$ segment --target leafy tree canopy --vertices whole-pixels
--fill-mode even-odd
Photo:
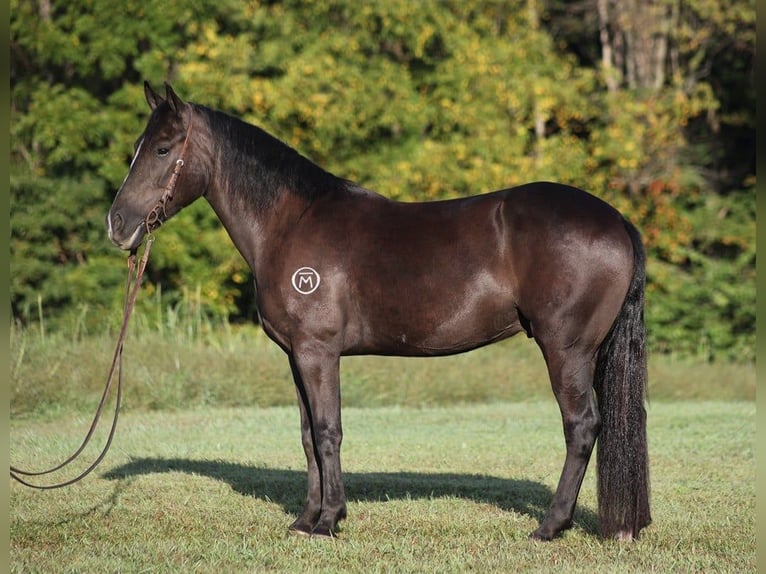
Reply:
[[[753,0],[629,0],[470,2],[443,0],[368,2],[334,0],[243,2],[232,0],[159,1],[114,3],[103,0],[11,0],[11,223],[12,311],[19,322],[35,320],[40,306],[55,324],[83,314],[82,309],[113,310],[121,303],[122,257],[106,241],[102,219],[127,170],[133,143],[148,117],[141,83],[169,81],[187,99],[221,109],[263,127],[331,171],[399,200],[424,200],[467,195],[541,179],[555,180],[591,190],[622,209],[642,230],[651,256],[647,316],[653,348],[664,351],[750,359],[754,356],[755,250],[755,90],[754,86],[755,4]],[[150,289],[162,290],[161,305],[182,306],[194,290],[206,312],[234,321],[254,317],[249,272],[206,204],[200,201],[160,231],[150,270]],[[90,313],[94,327],[104,313]]]

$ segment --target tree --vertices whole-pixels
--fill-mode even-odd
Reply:
[[[179,52],[197,33],[198,22],[225,21],[234,4],[202,0],[191,3],[173,1],[118,4],[103,1],[11,2],[11,166],[11,245],[12,311],[15,319],[24,322],[37,317],[36,309],[39,300],[52,321],[80,312],[80,304],[99,310],[120,307],[123,285],[121,256],[107,241],[103,221],[112,197],[125,175],[134,140],[145,124],[147,113],[140,86],[143,78],[172,76]],[[171,286],[165,296],[167,305],[177,305],[182,298],[185,280],[209,296],[204,302],[213,313],[232,313],[244,279],[230,272],[237,254],[220,255],[226,237],[201,204],[155,248],[148,275],[154,282]],[[201,273],[204,260],[215,260],[215,265]],[[103,313],[89,316],[96,323]],[[196,229],[189,230],[198,214]]]
[[[542,178],[583,187],[615,204],[642,229],[651,256],[648,317],[654,348],[690,352],[708,345],[712,352],[752,356],[754,325],[754,213],[749,209],[754,191],[754,77],[755,9],[752,0],[629,0],[515,0],[511,2],[314,0],[241,3],[233,0],[157,1],[114,5],[102,0],[11,2],[12,304],[15,318],[27,321],[39,298],[48,313],[66,315],[82,301],[101,308],[119,304],[121,256],[106,242],[102,218],[126,171],[134,141],[148,118],[140,87],[145,78],[156,84],[168,79],[185,98],[232,113],[267,130],[330,170],[398,200],[426,200],[473,194]],[[159,232],[148,274],[150,289],[162,290],[163,304],[178,306],[193,290],[208,313],[235,320],[252,318],[254,304],[249,272],[206,204],[200,201]]]

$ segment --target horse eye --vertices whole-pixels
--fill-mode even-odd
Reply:
[[[163,157],[169,154],[169,149],[164,147],[162,147],[157,149],[157,154],[159,157]]]

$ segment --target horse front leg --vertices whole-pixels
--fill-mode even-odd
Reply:
[[[289,526],[289,531],[299,534],[310,535],[320,516],[322,496],[320,475],[315,452],[311,419],[305,390],[301,376],[291,356],[290,363],[297,394],[300,412],[302,444],[307,461],[307,494],[302,514]]]
[[[335,534],[338,522],[346,516],[346,499],[341,475],[340,452],[342,437],[339,378],[339,356],[306,351],[302,352],[293,351],[290,362],[299,397],[301,419],[302,441],[307,460],[308,476],[308,487],[305,507],[299,518],[289,527],[291,531],[307,535],[331,537]]]

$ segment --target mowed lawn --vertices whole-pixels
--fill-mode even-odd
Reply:
[[[345,435],[342,459],[350,511],[336,541],[322,541],[289,536],[286,528],[300,510],[305,492],[305,472],[296,407],[201,407],[193,410],[123,411],[114,445],[101,467],[76,486],[48,492],[32,491],[12,481],[10,489],[10,567],[12,572],[467,572],[755,572],[755,401],[651,401],[648,408],[654,522],[636,543],[607,542],[598,537],[594,463],[588,470],[579,501],[575,527],[555,542],[541,543],[526,538],[543,517],[552,498],[564,458],[561,421],[553,398],[527,401],[417,407],[346,408],[343,414]],[[16,418],[11,423],[11,461],[19,466],[45,468],[67,456],[79,443],[90,420],[87,415]]]

